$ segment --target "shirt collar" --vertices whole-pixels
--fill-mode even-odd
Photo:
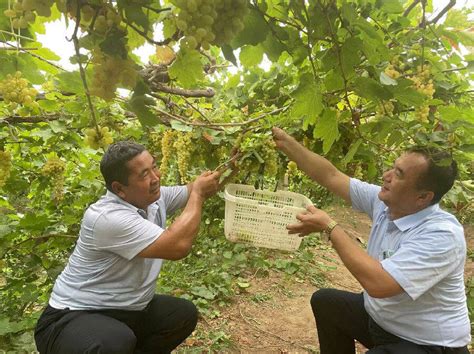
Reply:
[[[107,190],[106,193],[105,197],[111,199],[116,202],[121,204],[139,213],[142,217],[146,218],[148,218],[143,215],[148,215],[150,211],[154,210],[155,209],[150,209],[150,207],[155,207],[157,210],[159,207],[158,200],[155,202],[149,205],[145,210],[138,208],[131,204],[127,202],[117,195],[109,190]]]
[[[391,221],[400,231],[405,231],[420,224],[428,215],[439,210],[439,204],[435,204],[427,207],[413,214],[408,215]],[[384,211],[388,218],[389,214],[389,210],[386,206]]]
[[[120,197],[114,193],[108,190],[107,191],[105,197],[108,198],[112,199],[112,200],[121,204],[137,212],[140,210],[142,210],[127,202]]]

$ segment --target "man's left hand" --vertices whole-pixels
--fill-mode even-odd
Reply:
[[[289,234],[299,234],[299,236],[305,236],[311,233],[316,232],[324,231],[332,220],[326,212],[317,208],[312,205],[307,207],[307,211],[299,214],[295,217],[301,222],[287,225],[287,229],[289,230]]]

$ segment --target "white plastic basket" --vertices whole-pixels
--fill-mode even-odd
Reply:
[[[297,222],[296,215],[306,210],[307,205],[312,204],[310,200],[301,194],[285,191],[272,192],[267,190],[257,190],[252,186],[237,184],[229,184],[225,189],[225,234],[227,239],[233,242],[238,242],[261,247],[291,251],[298,249],[302,238],[295,234],[289,234],[286,225]]]

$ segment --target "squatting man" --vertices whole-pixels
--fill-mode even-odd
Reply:
[[[85,211],[76,246],[65,268],[55,282],[48,305],[39,319],[35,331],[35,339],[39,352],[64,354],[85,353],[168,353],[185,340],[193,331],[197,323],[197,311],[192,302],[179,298],[155,294],[156,283],[163,260],[178,260],[184,258],[190,251],[198,232],[204,202],[218,191],[220,172],[205,172],[186,186],[164,187],[160,185],[161,174],[152,155],[142,146],[133,142],[121,141],[110,146],[101,160],[100,167],[107,189],[107,193]],[[185,208],[171,225],[166,228],[166,219],[180,208]]]
[[[299,168],[315,181],[368,215],[373,223],[366,251],[347,235],[343,228],[325,212],[311,205],[306,212],[298,215],[299,222],[287,226],[289,233],[303,235],[322,230],[328,237],[344,264],[365,290],[359,294],[333,289],[322,289],[312,294],[311,303],[316,322],[321,354],[338,354],[355,353],[355,339],[370,349],[369,354],[468,353],[467,345],[471,339],[463,276],[466,257],[466,246],[462,227],[455,217],[440,208],[438,203],[443,195],[452,187],[457,174],[456,162],[447,153],[426,148],[413,148],[398,158],[391,169],[384,173],[382,188],[347,176],[326,159],[310,151],[281,129],[273,127],[273,134],[277,147],[297,164]]]

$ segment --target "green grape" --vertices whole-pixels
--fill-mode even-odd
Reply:
[[[163,176],[165,176],[168,174],[170,158],[172,156],[173,152],[173,148],[175,137],[175,132],[172,130],[166,130],[163,134],[161,141],[161,148],[162,158],[160,166],[160,171]]]
[[[183,132],[178,135],[173,145],[177,155],[177,160],[179,175],[180,173],[181,183],[188,183],[189,181],[188,173],[191,160],[192,150],[193,152],[192,145],[192,132]]]
[[[7,151],[0,150],[0,189],[4,186],[10,175],[12,165],[11,160],[11,154]]]
[[[34,88],[28,86],[31,84],[26,79],[22,77],[22,73],[18,71],[13,75],[8,74],[4,80],[0,81],[0,93],[3,97],[5,103],[9,104],[16,108],[18,105],[22,105],[26,106],[30,108],[37,108],[38,104],[32,98],[36,98],[37,92]]]

